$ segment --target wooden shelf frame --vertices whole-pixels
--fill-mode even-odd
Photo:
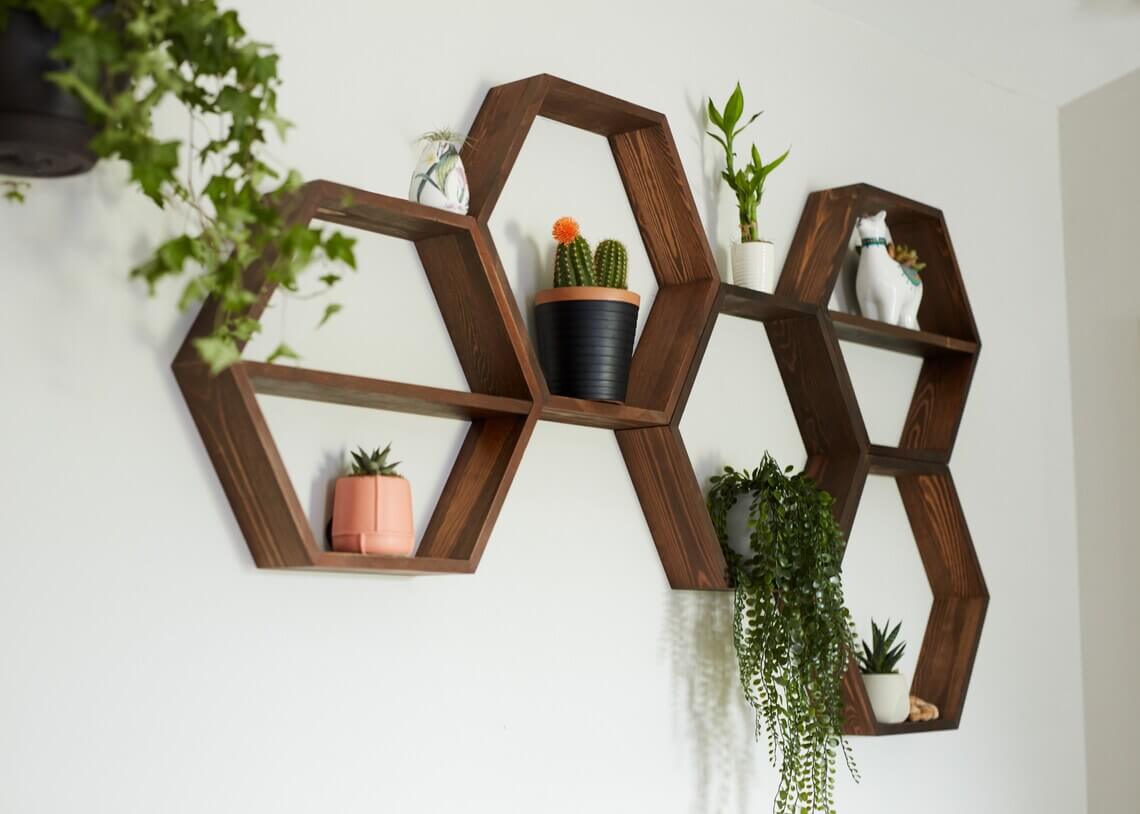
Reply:
[[[957,727],[989,598],[948,465],[981,346],[943,216],[936,209],[863,184],[810,195],[774,295],[721,283],[665,116],[549,75],[540,75],[489,90],[462,153],[473,192],[469,217],[326,181],[311,181],[282,206],[287,223],[331,222],[413,241],[471,392],[245,361],[212,378],[192,347],[193,340],[209,333],[217,315],[217,304],[207,301],[173,362],[174,374],[258,567],[402,574],[474,573],[534,426],[540,419],[613,430],[671,588],[730,590],[727,568],[678,425],[716,319],[732,316],[762,322],[808,455],[807,470],[835,497],[834,510],[845,535],[850,532],[867,476],[895,477],[935,597],[913,684],[917,693],[939,705],[944,717],[933,723],[886,726],[876,723],[854,662],[845,681],[850,734],[890,735]],[[531,126],[538,115],[596,133],[608,140],[659,287],[632,362],[628,402],[620,405],[550,395],[487,224]],[[469,430],[414,557],[379,557],[328,552],[314,538],[257,402],[260,394],[470,421]],[[858,215],[886,208],[894,237],[915,247],[930,264],[919,319],[925,330],[910,331],[827,309]],[[898,447],[871,444],[841,351],[840,340],[921,356],[924,362]],[[260,317],[274,290],[264,277],[266,258],[248,268],[244,284],[256,296],[250,315]]]

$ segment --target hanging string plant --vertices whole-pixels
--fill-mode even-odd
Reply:
[[[832,512],[833,498],[804,474],[791,474],[766,454],[760,466],[750,472],[728,468],[711,479],[707,505],[735,585],[734,641],[743,693],[756,714],[756,738],[766,737],[770,761],[781,773],[774,808],[778,814],[827,814],[835,811],[834,794],[837,760],[841,753],[851,774],[859,779],[848,744],[843,734],[843,677],[853,650],[853,623],[844,602],[841,574],[844,539]],[[741,499],[748,501],[748,555],[741,555],[730,546],[729,513]]]
[[[46,75],[21,76],[21,81],[38,84],[33,99],[65,92],[67,104],[82,103],[91,138],[78,148],[93,153],[91,161],[78,160],[74,172],[88,168],[95,158],[121,159],[129,165],[131,182],[158,206],[186,211],[191,228],[162,242],[130,275],[153,289],[167,278],[182,278],[181,309],[211,297],[219,303],[218,317],[211,333],[194,341],[198,353],[215,374],[239,359],[239,347],[262,327],[248,312],[255,296],[243,284],[243,273],[254,261],[261,261],[266,279],[288,291],[298,290],[300,273],[319,258],[355,268],[354,241],[339,232],[286,223],[280,207],[301,184],[300,175],[270,166],[265,149],[270,132],[283,137],[290,124],[277,112],[279,55],[269,46],[249,38],[235,11],[219,8],[214,0],[0,0],[0,35],[17,38],[36,64],[52,66]],[[176,101],[190,118],[187,138],[161,139],[152,125],[157,108]],[[68,173],[39,171],[34,160],[8,162],[9,174],[43,175]],[[18,203],[28,197],[27,183],[8,181],[3,184],[5,198]],[[321,291],[332,287],[341,277],[334,265],[319,278]],[[50,154],[51,144],[20,144],[31,158]],[[280,344],[270,359],[297,354]],[[324,319],[340,310],[340,305],[329,304]]]

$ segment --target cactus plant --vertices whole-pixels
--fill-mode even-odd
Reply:
[[[558,243],[556,251],[554,287],[575,286],[591,286],[595,284],[589,244],[581,234],[578,223],[571,217],[563,217],[554,222],[552,233]]]
[[[370,454],[361,448],[351,454],[353,459],[351,476],[372,476],[403,477],[395,470],[400,462],[388,463],[387,459],[391,449],[390,443],[383,450],[377,449]]]
[[[865,674],[886,674],[893,673],[905,650],[905,642],[895,642],[901,627],[901,622],[890,628],[890,620],[881,628],[872,620],[873,643],[869,646],[865,639],[862,643],[862,652],[857,652],[856,656],[861,672]]]
[[[594,270],[595,284],[604,287],[626,289],[627,285],[628,253],[624,244],[614,239],[607,239],[600,242],[596,249],[594,257]]]

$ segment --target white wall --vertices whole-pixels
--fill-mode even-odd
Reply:
[[[0,430],[4,562],[0,570],[0,812],[415,812],[747,812],[768,806],[775,780],[738,699],[730,648],[728,596],[669,592],[612,435],[542,423],[532,439],[477,576],[412,579],[256,571],[167,368],[189,317],[172,319],[174,290],[151,302],[123,274],[164,232],[150,206],[122,188],[120,168],[105,166],[88,177],[37,186],[27,206],[0,210],[3,281]],[[467,125],[488,86],[546,70],[668,114],[704,220],[723,258],[734,220],[697,113],[706,92],[722,98],[740,77],[751,106],[768,110],[755,133],[767,155],[794,145],[761,210],[769,236],[786,248],[808,191],[865,180],[944,208],[986,344],[953,467],[993,598],[960,731],[854,743],[865,781],[840,783],[844,814],[986,811],[1074,814],[1085,806],[1074,511],[1056,112],[939,65],[847,19],[801,3],[606,3],[382,4],[248,1],[238,4],[250,29],[285,54],[282,111],[299,126],[279,157],[307,174],[401,195],[406,188],[416,133],[445,124]],[[282,332],[315,364],[451,385],[460,380],[409,249],[377,239],[361,249],[364,267],[343,296],[350,307],[317,338],[305,302],[274,310],[266,343]],[[552,124],[535,129],[493,220],[499,250],[518,290],[533,289],[552,218],[573,212],[590,232],[637,239],[603,142]],[[702,478],[723,462],[751,465],[767,447],[797,464],[803,452],[759,326],[726,319],[718,327],[682,428]],[[266,410],[304,501],[317,507],[331,460],[346,445],[395,440],[425,512],[458,437],[453,426],[266,399]],[[869,614],[903,616],[917,648],[926,603],[895,496],[880,488],[856,522],[848,589],[861,627]],[[876,426],[899,414],[914,372],[883,355],[859,357],[860,388]],[[648,271],[635,254],[634,285],[648,295]],[[182,134],[186,124],[172,111],[167,125]]]
[[[1140,712],[1131,701],[1140,682],[1140,603],[1134,586],[1140,570],[1136,527],[1131,512],[1140,483],[1136,462],[1140,453],[1140,341],[1140,266],[1134,245],[1140,207],[1135,193],[1140,183],[1136,146],[1140,141],[1140,72],[1134,73],[1064,107],[1060,117],[1066,265],[1067,269],[1077,486],[1079,561],[1088,771],[1089,811],[1098,812],[1129,810],[1140,796],[1140,776],[1136,772],[1138,752],[1133,735],[1140,726]]]

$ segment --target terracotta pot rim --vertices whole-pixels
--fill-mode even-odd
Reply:
[[[539,305],[556,302],[577,301],[603,301],[624,302],[639,308],[640,302],[640,296],[635,292],[628,290],[597,286],[562,286],[564,287],[551,288],[540,291],[535,295],[535,305]]]
[[[406,480],[405,476],[399,475],[363,475],[349,474],[345,475],[339,476],[338,480],[343,479],[359,480],[376,478],[379,479]]]

